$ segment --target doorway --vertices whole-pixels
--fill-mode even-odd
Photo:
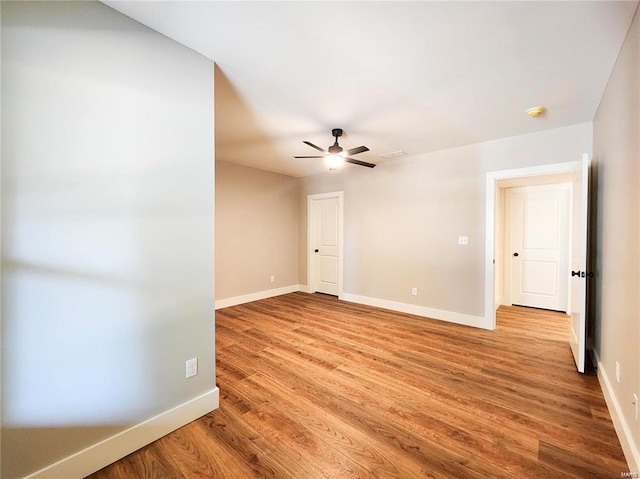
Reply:
[[[568,311],[571,317],[570,326],[570,346],[579,372],[584,372],[586,352],[586,279],[592,274],[587,271],[588,247],[588,216],[589,172],[590,162],[589,155],[585,153],[580,161],[509,170],[487,172],[486,195],[485,289],[485,322],[488,329],[496,329],[496,309],[505,299],[500,296],[504,282],[504,239],[504,228],[505,188],[510,187],[525,186],[521,182],[532,182],[540,184],[571,183],[570,256],[570,279]]]
[[[307,258],[309,293],[317,292],[332,295],[341,298],[343,293],[342,281],[343,277],[343,191],[312,195],[307,196],[308,216],[308,247]]]
[[[492,172],[487,174],[486,197],[486,247],[485,256],[486,260],[485,273],[485,320],[490,329],[495,329],[495,312],[498,306],[506,303],[510,298],[505,297],[505,272],[509,270],[505,265],[506,255],[512,255],[515,251],[505,251],[512,246],[504,244],[506,239],[505,228],[506,196],[508,188],[531,187],[541,185],[568,183],[572,181],[573,174],[579,162],[564,163]],[[570,292],[568,300],[570,303]]]

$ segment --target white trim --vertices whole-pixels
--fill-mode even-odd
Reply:
[[[597,374],[610,415],[630,471],[633,472],[640,472],[640,455],[637,444],[635,444],[631,428],[625,419],[620,404],[615,395],[610,381],[603,365],[600,360],[598,354],[594,351],[597,367]]]
[[[59,461],[24,478],[25,479],[45,479],[52,478],[81,479],[191,422],[203,416],[219,407],[219,389],[215,387],[202,395],[188,401],[78,452]]]
[[[496,208],[497,182],[500,180],[567,173],[574,171],[581,162],[568,162],[513,169],[487,172],[486,181],[486,194],[485,267],[485,316],[484,321],[489,329],[493,330],[496,326],[495,305],[495,238]]]
[[[316,291],[313,279],[315,277],[314,273],[312,247],[311,245],[313,237],[312,210],[312,201],[330,198],[338,198],[338,213],[339,217],[338,234],[338,240],[339,244],[338,249],[339,258],[338,263],[338,298],[343,300],[343,277],[344,255],[344,191],[307,195],[307,283],[306,292],[312,293]]]
[[[495,232],[497,193],[496,184],[498,176],[493,172],[488,172],[486,179],[486,229],[485,233],[486,237],[485,244],[485,321],[491,326],[489,329],[495,329],[496,319],[495,296]]]
[[[344,292],[342,300],[352,302],[415,315],[433,319],[485,329],[489,329],[486,319],[480,316],[475,316],[462,313],[454,312],[405,303],[352,294]]]
[[[215,310],[255,301],[294,292],[301,291],[302,289],[301,285],[295,284],[296,285],[291,285],[274,289],[256,292],[215,301]]]

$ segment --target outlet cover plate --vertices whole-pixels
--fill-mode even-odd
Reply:
[[[186,361],[186,378],[189,378],[194,376],[197,375],[198,371],[197,358],[193,358]]]

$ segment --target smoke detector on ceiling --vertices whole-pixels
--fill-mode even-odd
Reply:
[[[546,112],[546,108],[543,106],[535,106],[537,107],[533,107],[526,110],[526,114],[530,117],[533,118],[541,116],[542,114]]]

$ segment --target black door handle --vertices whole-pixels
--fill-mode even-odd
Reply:
[[[315,249],[314,252],[317,253],[319,252],[319,249]]]
[[[589,272],[587,273],[583,271],[571,271],[571,277],[576,276],[584,278],[587,277],[592,278],[596,275],[592,272]]]
[[[513,253],[514,258],[515,257],[517,257],[520,255],[518,254],[520,253],[517,252]]]

